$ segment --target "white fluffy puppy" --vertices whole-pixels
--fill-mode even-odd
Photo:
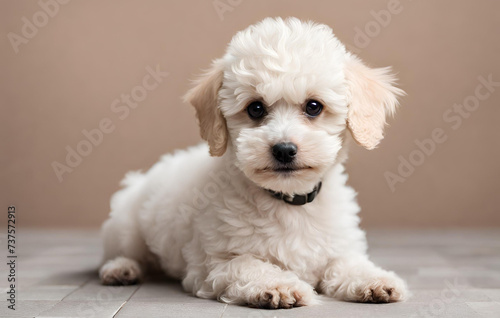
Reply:
[[[210,69],[187,94],[186,98],[196,109],[202,137],[209,143],[165,156],[147,172],[129,174],[123,182],[124,188],[112,196],[110,217],[103,226],[105,257],[99,273],[103,284],[128,284],[140,281],[147,267],[158,266],[168,275],[182,280],[183,288],[199,297],[266,308],[285,308],[314,304],[317,300],[316,292],[347,301],[370,302],[390,302],[404,300],[407,294],[406,284],[393,273],[379,268],[367,258],[365,234],[359,227],[358,208],[353,188],[347,187],[343,164],[346,158],[346,146],[352,136],[358,144],[372,150],[382,139],[386,116],[393,113],[403,92],[392,85],[395,79],[388,68],[369,68],[345,49],[328,26],[293,19],[268,18],[234,35],[223,58],[214,61]]]

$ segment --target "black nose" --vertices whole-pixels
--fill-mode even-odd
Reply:
[[[297,147],[294,143],[288,142],[284,143],[279,143],[273,146],[272,149],[273,156],[280,162],[283,163],[289,163],[293,161],[297,153]]]

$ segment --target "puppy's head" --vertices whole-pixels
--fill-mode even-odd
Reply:
[[[375,148],[382,138],[386,117],[394,112],[397,105],[397,96],[404,93],[393,85],[394,79],[389,68],[372,69],[366,66],[355,56],[349,53],[333,34],[329,27],[292,18],[284,20],[269,18],[236,34],[229,45],[224,57],[214,61],[210,69],[187,94],[186,98],[196,109],[202,137],[209,143],[211,156],[222,156],[226,150],[236,153],[236,164],[250,180],[264,188],[287,193],[307,193],[319,182],[325,173],[338,159],[339,152],[342,148],[346,130],[350,131],[357,143],[369,149]]]

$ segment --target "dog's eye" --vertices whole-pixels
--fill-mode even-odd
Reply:
[[[305,110],[306,114],[310,117],[315,117],[319,115],[322,111],[323,109],[323,105],[319,102],[315,100],[309,100],[306,105],[306,109]]]
[[[252,102],[247,108],[247,112],[251,119],[259,119],[263,117],[266,113],[265,108],[262,102],[256,101],[254,102]]]

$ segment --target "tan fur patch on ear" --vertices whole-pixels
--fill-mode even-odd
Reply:
[[[218,60],[213,62],[211,68],[198,80],[193,88],[188,91],[184,98],[185,101],[190,103],[195,107],[197,116],[199,123],[201,137],[208,142],[211,156],[221,156],[225,153],[227,145],[228,133],[225,119],[222,114],[218,106],[218,91],[222,85],[223,77],[222,63]]]
[[[391,67],[373,69],[368,67],[358,58],[351,54],[347,58],[345,68],[345,74],[349,90],[348,127],[357,143],[368,149],[374,149],[383,138],[383,130],[386,123],[386,116],[393,115],[399,103],[397,97],[406,94],[402,90],[394,86],[396,79],[391,73]]]

